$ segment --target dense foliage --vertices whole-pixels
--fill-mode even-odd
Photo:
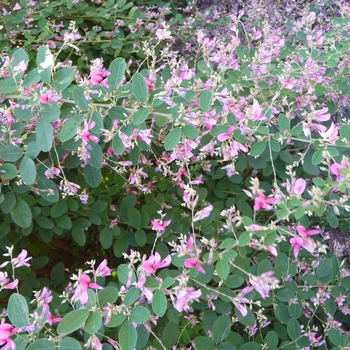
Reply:
[[[348,337],[350,274],[346,258],[348,250],[342,239],[349,227],[349,158],[350,130],[349,119],[350,7],[345,1],[329,2],[334,17],[325,16],[326,0],[276,29],[241,11],[219,17],[209,11],[198,14],[192,7],[178,9],[176,3],[153,2],[60,0],[47,3],[33,0],[20,2],[11,9],[4,7],[1,22],[0,112],[1,132],[0,248],[3,252],[0,268],[1,304],[0,345],[4,349],[140,349],[148,348],[165,349],[344,349],[350,346]],[[206,29],[221,30],[223,35],[212,35]]]

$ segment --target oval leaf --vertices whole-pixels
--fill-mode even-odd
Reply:
[[[29,318],[29,310],[28,305],[26,300],[23,296],[16,293],[10,296],[8,303],[8,309],[7,307],[8,316],[10,320],[13,325],[14,326],[18,328],[28,326]]]
[[[85,322],[89,316],[90,312],[88,309],[77,309],[79,310],[74,310],[65,315],[58,325],[57,330],[58,334],[66,334],[71,333],[80,328]]]
[[[86,98],[85,95],[85,90],[83,87],[79,86],[74,90],[74,99],[80,109],[84,110],[88,110],[89,108],[89,103]]]
[[[38,148],[42,150],[43,152],[47,152],[52,149],[52,144],[54,131],[53,127],[50,122],[47,122],[42,119],[40,119],[36,127],[36,141]]]
[[[180,128],[176,128],[172,130],[171,130],[167,136],[166,136],[164,144],[164,147],[166,151],[170,151],[170,150],[174,149],[181,139],[182,133],[182,129]]]
[[[137,340],[137,332],[131,321],[126,321],[122,326],[119,332],[119,343],[121,347],[122,350],[134,350]]]
[[[87,319],[85,323],[85,329],[89,334],[93,334],[97,332],[101,327],[102,325],[102,316],[97,312],[91,312]]]
[[[267,143],[266,141],[260,141],[255,143],[254,143],[251,149],[250,154],[253,157],[257,157],[262,153],[263,153],[266,147]]]
[[[143,76],[139,73],[135,73],[132,80],[132,89],[133,93],[138,100],[143,103],[147,103],[146,102],[148,98],[148,88]]]
[[[50,84],[51,79],[51,75],[54,62],[54,59],[48,47],[44,45],[40,47],[37,54],[36,61],[38,68],[38,72],[41,77],[41,78],[46,84]]]
[[[122,81],[125,73],[126,65],[125,59],[119,57],[112,61],[112,62],[109,67],[108,71],[112,73],[111,74],[107,76],[108,85],[110,90],[114,90],[118,88],[119,85]]]
[[[52,342],[47,339],[43,338],[41,339],[39,339],[31,344],[30,345],[27,349],[30,350],[55,350],[56,346],[55,343]]]
[[[23,182],[27,185],[31,185],[35,182],[36,176],[36,167],[34,162],[30,157],[26,156],[24,156],[20,163],[20,175]]]
[[[81,350],[82,348],[79,342],[73,338],[69,337],[65,337],[60,343],[59,350]]]
[[[17,169],[15,165],[13,164],[7,163],[3,163],[5,164],[0,165],[0,176],[6,179],[12,179],[16,177],[17,175]]]
[[[74,78],[75,72],[74,74],[74,69],[70,67],[64,67],[56,72],[53,79],[54,87],[56,91],[61,91],[67,88],[72,82]]]
[[[149,310],[146,307],[142,306],[137,306],[131,311],[130,316],[131,320],[136,323],[139,324],[141,324],[149,320],[151,315]]]
[[[142,107],[136,112],[134,114],[132,118],[133,123],[136,125],[138,125],[142,123],[148,118],[149,114],[149,109],[144,107]]]
[[[152,308],[154,312],[157,316],[161,317],[165,314],[167,307],[167,302],[166,297],[163,291],[161,290],[157,290],[154,294],[154,296],[152,302]]]
[[[16,225],[20,226],[21,228],[25,228],[29,227],[32,221],[32,213],[29,206],[28,205],[25,201],[20,198],[17,198],[17,202],[12,212],[11,211],[11,216]]]

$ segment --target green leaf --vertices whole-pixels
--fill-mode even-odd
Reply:
[[[58,190],[56,185],[52,180],[48,179],[45,177],[40,177],[38,181],[38,188],[40,191],[40,196],[49,202],[53,203],[54,202],[58,201],[59,197],[59,195]]]
[[[151,316],[150,312],[146,307],[142,306],[137,306],[131,311],[130,316],[131,321],[132,321],[138,324],[141,324],[149,320]]]
[[[78,128],[84,119],[85,116],[81,114],[75,116],[68,119],[68,120],[63,126],[60,132],[59,139],[60,137],[61,142],[65,142],[71,139],[76,136]]]
[[[103,307],[108,305],[108,303],[113,304],[115,303],[119,296],[119,293],[118,288],[117,288],[113,286],[107,286],[106,288],[98,292],[98,298],[99,304],[102,308]]]
[[[279,340],[277,333],[274,331],[269,331],[266,335],[264,341],[264,342],[269,350],[274,350],[277,348]]]
[[[11,322],[13,326],[18,328],[28,326],[29,324],[29,310],[27,302],[25,298],[22,295],[15,293],[10,296],[8,303],[7,311],[8,313],[8,317]]]
[[[85,94],[85,90],[83,87],[79,86],[75,88],[74,93],[74,99],[76,103],[81,110],[88,110],[90,105],[88,100],[86,99]]]
[[[148,98],[148,88],[143,76],[139,73],[135,73],[132,79],[132,89],[133,93],[138,100],[143,103],[146,103]]]
[[[94,167],[89,164],[87,164],[84,169],[84,177],[87,184],[93,188],[94,188],[98,187],[102,180],[102,173],[100,168],[98,168]]]
[[[195,343],[197,349],[204,350],[215,350],[216,348],[215,344],[212,339],[209,338],[204,336],[199,336],[194,339],[194,343]]]
[[[229,266],[228,262],[224,259],[221,259],[217,261],[216,266],[216,271],[218,275],[221,279],[225,279],[228,277],[229,273]]]
[[[47,152],[51,150],[52,146],[53,137],[54,131],[52,124],[49,122],[44,121],[43,119],[39,119],[38,123],[36,127],[36,142],[38,146],[38,148],[42,150],[43,152]]]
[[[106,227],[100,232],[99,239],[101,244],[104,249],[108,249],[112,246],[113,242],[113,236],[111,230],[107,227]]]
[[[23,154],[23,150],[20,147],[12,145],[8,145],[0,150],[0,157],[3,161],[8,162],[14,162],[21,158]]]
[[[54,59],[48,47],[44,45],[40,47],[37,54],[36,61],[38,69],[38,72],[41,77],[42,81],[47,84],[50,84],[51,80],[52,69],[54,64]]]
[[[129,306],[133,304],[139,298],[140,294],[140,289],[139,289],[135,287],[131,287],[127,292],[125,295],[125,299],[124,301],[125,305]]]
[[[0,206],[1,210],[4,214],[9,214],[14,208],[16,204],[16,197],[14,192],[10,191],[4,195],[4,199]]]
[[[119,57],[114,60],[113,60],[108,69],[109,70],[107,71],[112,73],[107,76],[108,85],[110,90],[114,90],[118,88],[119,84],[122,82],[125,72],[126,67],[126,63],[124,58]]]
[[[148,118],[149,114],[149,109],[145,107],[141,107],[139,110],[134,113],[132,117],[132,121],[135,125],[139,125],[145,121]]]
[[[202,92],[200,96],[200,106],[201,110],[205,113],[209,111],[211,104],[212,100],[212,96],[213,96],[212,92],[208,90],[206,90]]]
[[[112,141],[112,147],[114,152],[118,155],[118,154],[122,154],[125,150],[126,148],[119,135],[117,134],[115,134]]]
[[[17,85],[15,79],[11,78],[6,78],[0,81],[0,94],[9,94],[15,92],[17,89]]]
[[[295,340],[301,336],[301,328],[299,323],[296,319],[292,318],[288,321],[287,326],[287,332],[289,336],[292,340]]]
[[[231,321],[229,316],[227,315],[221,315],[221,316],[217,318],[213,325],[212,331],[214,342],[219,343],[226,339],[229,334],[231,330]]]
[[[339,330],[332,328],[328,331],[327,337],[330,342],[334,345],[336,346],[340,346],[342,342],[341,339],[341,335],[339,331]]]
[[[330,281],[333,277],[334,275],[332,261],[329,259],[325,259],[321,261],[316,268],[316,275],[317,277],[320,281],[325,283]]]
[[[30,157],[26,156],[24,156],[20,163],[20,174],[22,181],[27,185],[33,185],[36,179],[36,167],[34,162]]]
[[[73,338],[69,337],[64,337],[64,338],[60,343],[59,350],[81,350],[82,348],[79,342]]]
[[[305,32],[298,31],[300,32],[297,32],[296,36],[298,39],[303,41],[307,39],[307,36]]]
[[[166,345],[167,349],[169,346],[169,348],[177,343],[179,339],[180,335],[179,327],[177,323],[173,321],[171,321],[167,323],[163,330],[162,336]],[[185,334],[183,333],[182,333],[183,335]]]
[[[244,232],[239,236],[239,241],[238,239],[239,245],[240,247],[244,247],[245,246],[250,242],[251,238],[250,232],[246,231]]]
[[[255,143],[254,143],[252,147],[251,146],[250,155],[253,157],[257,157],[263,153],[266,147],[267,143],[266,141],[260,141]]]
[[[182,129],[180,128],[175,128],[169,132],[165,139],[164,143],[164,147],[166,151],[170,151],[170,150],[174,149],[181,139],[182,133]]]
[[[89,309],[77,309],[79,310],[74,310],[65,315],[58,325],[57,329],[57,333],[60,334],[69,334],[80,328],[85,322],[89,316],[90,312]]]
[[[15,81],[17,81],[21,80],[24,74],[24,71],[19,73],[14,71],[14,68],[19,64],[23,62],[24,64],[28,64],[29,60],[29,58],[26,52],[21,48],[17,49],[16,49],[12,55],[11,59],[10,70],[9,68],[11,76],[17,80]]]
[[[6,179],[12,179],[16,177],[17,175],[17,170],[16,166],[10,163],[4,163],[0,165],[0,176]]]
[[[167,307],[167,302],[166,297],[163,291],[161,290],[157,290],[154,294],[154,296],[152,302],[152,308],[154,312],[157,316],[161,317],[165,314]]]
[[[315,152],[312,157],[312,163],[313,165],[317,165],[321,163],[324,159],[323,152],[323,150],[319,150]]]
[[[40,114],[42,118],[45,122],[52,122],[56,121],[59,117],[61,112],[59,107],[54,103],[49,103],[42,105],[40,109]]]
[[[11,211],[11,216],[16,225],[21,226],[19,227],[25,228],[29,227],[32,221],[32,213],[30,208],[26,202],[20,198],[17,198],[17,202],[12,212]]]
[[[35,341],[29,345],[28,350],[55,350],[56,346],[56,344],[47,339],[43,338]]]
[[[102,166],[102,162],[103,154],[102,149],[100,145],[92,141],[90,141],[88,142],[89,148],[88,146],[89,152],[89,156],[90,154],[89,161],[88,159],[90,165],[96,168],[101,168]]]
[[[126,321],[122,326],[119,332],[119,333],[118,337],[120,346],[122,350],[134,350],[137,342],[137,334],[136,330],[131,321]]]
[[[278,117],[278,124],[281,130],[285,130],[289,131],[290,129],[290,121],[288,117],[285,116],[287,115],[281,114]]]
[[[39,82],[41,79],[40,74],[39,76],[38,69],[36,68],[32,70],[27,74],[26,75],[23,81],[23,87],[26,88],[27,88],[32,85]]]
[[[132,270],[125,264],[120,264],[117,269],[117,273],[119,281],[123,284],[126,285],[128,281],[129,276],[129,272],[131,271],[132,277],[132,283],[136,282],[136,276],[133,270]]]
[[[134,228],[141,228],[141,215],[139,211],[139,210],[134,207],[130,207],[127,212],[128,223]]]
[[[190,139],[196,139],[198,137],[199,133],[197,129],[197,128],[192,125],[188,124],[189,125],[185,125],[183,129],[185,136],[189,138]]]
[[[262,350],[262,345],[254,342],[248,342],[246,343],[239,348],[239,350]]]
[[[59,69],[55,74],[53,80],[53,85],[56,91],[62,91],[68,87],[72,82],[75,76],[74,69],[70,67],[66,67]]]
[[[80,246],[83,247],[86,243],[86,236],[85,231],[82,230],[84,229],[79,228],[75,226],[74,226],[71,233],[72,235],[73,240]]]
[[[89,334],[93,334],[95,333],[101,328],[102,324],[102,316],[97,312],[92,311],[88,317],[85,323],[85,331],[89,333]]]

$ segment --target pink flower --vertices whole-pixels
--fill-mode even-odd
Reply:
[[[97,277],[101,276],[103,277],[111,275],[111,271],[112,271],[107,265],[107,261],[105,258],[99,265],[96,270],[95,275]]]
[[[171,263],[171,256],[169,255],[163,260],[161,262],[161,257],[159,253],[157,251],[155,254],[150,256],[147,260],[145,260],[143,264],[143,268],[147,275],[150,275],[154,273],[157,269],[169,266]]]
[[[91,80],[91,83],[95,85],[100,85],[104,78],[103,75],[104,74],[100,71],[93,71],[95,72],[91,72],[90,76]]]
[[[346,161],[342,160],[340,164],[336,163],[335,163],[330,166],[330,170],[335,176],[336,174],[336,179],[339,183],[340,182],[344,179],[344,177],[341,173],[342,168],[343,169],[347,169],[349,168],[349,164]]]
[[[11,335],[16,332],[16,328],[15,328],[10,324],[4,323],[0,325],[0,346],[5,345],[1,348],[4,349],[9,349],[14,350],[16,349],[16,345],[15,344],[11,338]]]
[[[314,229],[308,230],[303,226],[298,224],[297,229],[297,230],[300,236],[296,236],[290,239],[290,243],[292,244],[295,258],[297,258],[301,247],[302,247],[307,250],[311,253],[313,253],[316,247],[316,243],[309,237],[320,233],[320,231]]]
[[[185,267],[190,268],[195,268],[200,272],[204,274],[206,273],[202,266],[201,267],[199,260],[195,258],[189,258],[184,261],[184,263]]]
[[[48,317],[47,321],[51,326],[53,323],[57,323],[61,321],[62,319],[63,318],[59,316],[55,317],[52,317],[52,316],[51,312],[48,312]]]
[[[146,283],[146,278],[144,275],[143,277],[139,279],[140,280],[136,283],[135,287],[140,289],[146,298],[149,304],[150,303],[151,303],[153,299],[153,293],[147,288],[143,285]]]
[[[278,279],[274,277],[273,278],[274,271],[269,271],[259,276],[256,276],[250,275],[249,281],[256,291],[261,295],[263,299],[265,299],[269,296],[270,290],[274,289],[277,287]]]
[[[49,102],[56,102],[60,100],[62,96],[59,94],[55,93],[53,89],[50,89],[44,93],[40,96],[40,102],[43,104],[45,104]]]
[[[27,257],[27,251],[24,249],[22,249],[22,251],[17,258],[13,258],[12,260],[12,264],[13,262],[15,268],[22,267],[20,266],[25,266],[30,267],[30,264],[27,262],[33,258],[31,257]]]
[[[268,198],[262,193],[264,192],[259,191],[258,195],[259,196],[255,198],[254,210],[258,210],[263,209],[267,210],[271,210],[274,208],[269,204],[274,204],[278,203],[278,199],[274,198]]]
[[[18,280],[16,279],[12,282],[9,283],[10,279],[10,278],[6,277],[8,276],[6,272],[4,272],[0,271],[0,291],[3,289],[14,289],[16,288],[18,284]]]
[[[200,289],[196,290],[192,287],[187,287],[189,288],[182,288],[177,290],[176,293],[177,300],[173,300],[173,305],[177,311],[181,312],[183,311],[188,312],[192,310],[192,309],[189,304],[189,302],[198,301],[198,300],[201,295],[201,291]]]
[[[99,142],[99,138],[90,134],[90,130],[95,126],[96,122],[94,121],[91,122],[93,123],[88,123],[85,118],[84,123],[84,127],[82,132],[81,133],[81,139],[85,145],[88,141]]]
[[[83,306],[88,304],[88,291],[87,293],[88,288],[98,289],[102,289],[104,288],[95,283],[92,283],[90,278],[87,274],[83,273],[79,278],[78,282],[74,285],[76,288],[73,296],[73,300],[79,300]]]
[[[300,178],[296,180],[292,187],[292,194],[300,195],[303,194],[306,188],[306,181],[303,179]]]
[[[220,142],[222,142],[230,138],[234,131],[235,127],[236,126],[231,126],[230,128],[229,126],[227,133],[223,133],[218,135],[217,138]]]
[[[196,222],[205,218],[208,217],[213,209],[213,205],[209,204],[208,206],[201,210],[196,213],[193,219],[193,222]]]
[[[156,231],[157,231],[157,233],[161,235],[162,234],[165,232],[166,227],[170,225],[172,219],[166,220],[152,219],[154,220],[151,220],[152,225],[152,229]]]

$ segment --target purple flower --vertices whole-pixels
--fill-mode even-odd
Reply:
[[[196,213],[193,219],[193,222],[195,222],[203,219],[209,216],[212,210],[213,210],[213,207],[210,203],[208,206],[201,210]]]
[[[147,273],[145,274],[150,275],[154,273],[157,269],[169,266],[171,263],[171,256],[169,255],[163,260],[161,262],[161,257],[159,253],[157,252],[153,255],[151,255],[148,259],[143,262],[143,270]]]

